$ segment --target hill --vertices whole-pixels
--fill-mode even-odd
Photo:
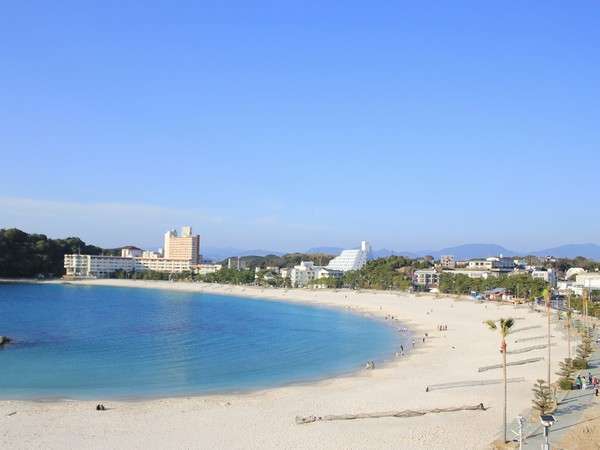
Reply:
[[[537,251],[530,253],[535,256],[552,256],[560,258],[575,258],[579,256],[600,261],[600,246],[592,243],[587,243],[583,244],[569,244]]]

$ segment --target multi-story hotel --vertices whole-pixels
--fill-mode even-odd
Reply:
[[[64,264],[66,276],[77,277],[87,277],[105,278],[110,276],[120,270],[126,272],[133,272],[152,271],[174,273],[183,272],[192,270],[192,265],[190,261],[159,258],[127,257],[119,256],[84,255],[72,254],[67,254],[64,258]]]
[[[183,227],[181,237],[174,231],[170,231],[165,234],[165,245],[164,258],[157,252],[143,251],[137,247],[129,246],[121,248],[121,256],[110,256],[67,254],[64,258],[64,264],[66,276],[77,277],[95,277],[99,278],[108,277],[118,271],[131,272],[154,271],[160,272],[175,273],[190,271],[194,270],[199,263],[199,235],[193,236],[191,227]]]
[[[347,250],[343,250],[340,255],[331,260],[326,268],[332,270],[340,271],[344,272],[361,269],[366,264],[371,251],[369,243],[366,241],[362,241],[359,249]]]
[[[189,260],[194,264],[199,264],[200,236],[198,235],[192,235],[192,228],[188,226],[183,226],[181,232],[181,236],[178,236],[176,230],[171,230],[164,234],[164,258],[168,259]]]

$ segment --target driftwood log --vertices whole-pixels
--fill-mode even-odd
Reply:
[[[482,403],[475,405],[470,405],[455,407],[429,409],[427,410],[408,410],[381,412],[334,415],[316,416],[296,416],[295,421],[298,425],[324,421],[352,420],[374,418],[397,417],[401,418],[406,417],[414,417],[428,414],[437,413],[452,412],[474,410],[485,411],[486,409]]]

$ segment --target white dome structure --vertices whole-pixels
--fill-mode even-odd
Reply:
[[[567,280],[577,275],[582,274],[587,272],[582,268],[577,268],[573,267],[575,268],[570,268],[566,271],[565,276],[565,277]]]

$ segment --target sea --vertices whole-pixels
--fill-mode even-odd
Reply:
[[[341,310],[259,299],[172,290],[59,284],[0,283],[0,335],[10,336],[14,341],[0,350],[0,399],[133,399],[240,392],[315,381],[360,370],[367,361],[375,361],[376,365],[392,359],[394,352],[409,338],[386,322]]]

